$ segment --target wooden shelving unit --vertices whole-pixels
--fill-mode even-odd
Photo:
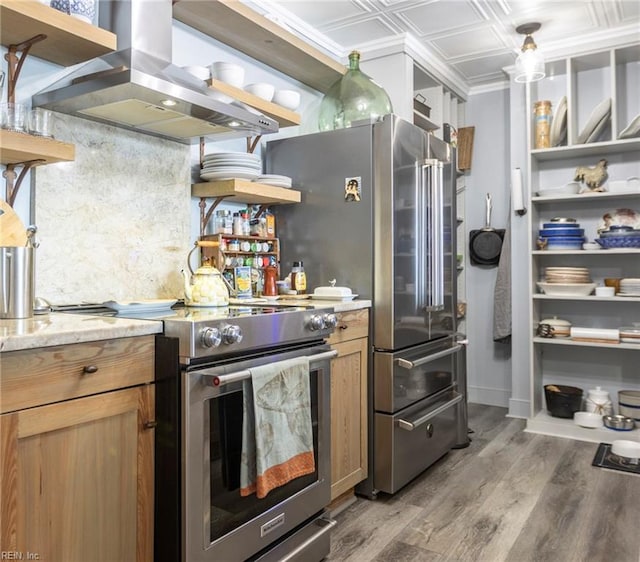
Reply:
[[[196,197],[207,198],[219,198],[223,199],[230,198],[232,202],[258,204],[262,205],[273,204],[299,203],[301,200],[301,193],[296,190],[277,187],[239,179],[233,179],[221,181],[199,183],[192,185],[192,195]]]
[[[54,139],[39,137],[24,133],[20,133],[6,130],[0,130],[0,163],[4,165],[24,162],[38,160],[38,165],[48,164],[65,161],[73,161],[75,157],[75,146],[71,144],[58,141]]]
[[[227,45],[323,93],[345,73],[345,66],[310,45],[295,35],[236,0],[218,0],[205,2],[196,0],[180,0],[174,3],[173,11],[174,18]]]
[[[278,122],[280,128],[299,125],[301,121],[300,115],[274,103],[267,101],[240,89],[215,79],[210,79],[209,83],[212,89],[234,98],[234,99],[258,110],[262,113]]]
[[[0,41],[3,46],[18,44],[32,37],[42,34],[46,35],[46,40],[33,45],[29,54],[63,66],[70,66],[103,55],[116,49],[116,35],[108,31],[84,22],[36,1],[14,0],[0,0]]]

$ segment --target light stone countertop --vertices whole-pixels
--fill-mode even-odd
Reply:
[[[0,319],[0,352],[4,352],[108,339],[162,333],[163,325],[161,321],[132,319],[103,316],[60,313],[52,313],[41,315],[35,315],[31,318],[25,319]]]
[[[117,338],[162,333],[163,329],[162,321],[156,320],[143,320],[103,316],[60,313],[53,312],[45,315],[36,315],[27,319],[0,319],[0,352],[4,352]],[[307,299],[286,299],[277,303],[295,306],[312,306],[316,308],[333,308],[335,312],[343,312],[371,307],[371,300],[335,301]]]

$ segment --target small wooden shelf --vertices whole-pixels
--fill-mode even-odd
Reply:
[[[240,179],[233,179],[224,181],[206,182],[192,185],[192,195],[196,197],[227,198],[232,199],[232,202],[258,204],[280,204],[299,203],[301,200],[301,193],[296,190],[267,185]]]
[[[20,133],[6,130],[0,130],[0,161],[3,165],[20,163],[35,160],[44,160],[40,164],[48,164],[65,161],[73,161],[75,157],[75,146],[71,144],[58,141],[54,139],[39,137],[24,133]]]
[[[300,115],[274,103],[267,101],[238,88],[234,87],[215,79],[210,79],[209,83],[212,89],[234,98],[234,99],[258,110],[267,116],[277,121],[280,128],[299,125],[301,121]]]
[[[116,35],[110,32],[87,23],[36,1],[14,0],[0,0],[0,41],[3,46],[18,44],[41,33],[47,36],[46,40],[34,44],[28,54],[64,66],[70,66],[116,50]]]
[[[173,3],[173,14],[174,18],[227,45],[323,93],[345,73],[345,67],[337,61],[310,45],[306,42],[237,0],[221,0],[204,2],[200,0],[180,0]]]

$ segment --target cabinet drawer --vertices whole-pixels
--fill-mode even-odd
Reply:
[[[154,335],[124,338],[1,353],[2,373],[0,380],[0,412],[2,413],[131,386],[153,381],[154,375]]]
[[[338,323],[334,332],[329,339],[327,343],[334,344],[368,336],[369,326],[369,313],[368,309],[361,309],[352,311],[335,313],[338,319]]]

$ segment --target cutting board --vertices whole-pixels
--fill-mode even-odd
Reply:
[[[27,234],[26,229],[20,218],[9,204],[0,199],[0,246],[25,246],[27,242]]]

